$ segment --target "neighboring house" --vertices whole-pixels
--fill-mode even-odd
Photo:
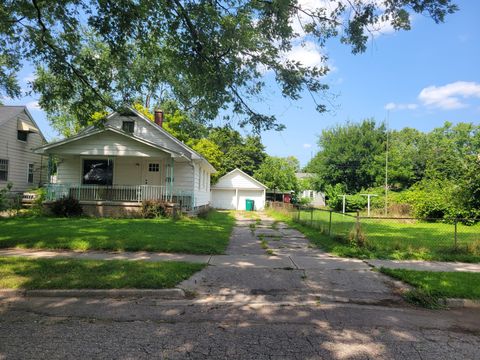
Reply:
[[[38,148],[35,152],[54,156],[57,160],[57,168],[56,183],[47,186],[47,200],[54,200],[68,195],[79,200],[87,213],[98,215],[114,215],[139,211],[141,202],[145,200],[158,200],[179,204],[186,212],[210,205],[210,175],[216,171],[207,160],[163,129],[163,113],[156,110],[154,123],[131,107],[126,113],[111,113],[102,127],[89,127],[73,137]]]
[[[267,187],[263,184],[237,168],[221,177],[215,185],[212,185],[211,194],[211,203],[214,208],[222,209],[241,210],[246,210],[246,200],[254,200],[254,210],[263,210],[265,206],[265,195]]]
[[[305,189],[300,192],[299,198],[308,198],[311,200],[310,205],[317,207],[322,207],[326,206],[325,198],[325,194],[311,189]],[[310,179],[314,178],[314,174],[308,173],[295,173],[296,176],[300,183],[308,184]]]
[[[13,184],[12,191],[19,192],[23,192],[29,189],[37,187],[46,181],[47,177],[48,158],[33,152],[33,149],[46,144],[46,140],[33,118],[25,106],[6,106],[0,105],[0,188],[5,187],[9,183]]]

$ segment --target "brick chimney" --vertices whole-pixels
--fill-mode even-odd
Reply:
[[[162,110],[158,109],[155,109],[154,114],[154,122],[161,127],[163,127],[164,114]]]

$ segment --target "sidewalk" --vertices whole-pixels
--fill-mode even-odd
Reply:
[[[248,268],[274,268],[291,267],[297,269],[320,268],[328,268],[330,264],[337,267],[341,264],[343,269],[363,269],[362,262],[377,268],[383,267],[394,269],[406,269],[423,271],[446,272],[480,272],[480,264],[472,263],[426,261],[416,260],[383,260],[371,259],[363,261],[351,258],[342,258],[331,256],[325,253],[308,253],[290,251],[290,254],[277,248],[276,255],[272,256],[266,255],[263,250],[259,249],[258,253],[233,254],[221,255],[203,255],[149,252],[126,252],[92,251],[47,250],[25,249],[13,249],[0,249],[0,256],[14,257],[45,258],[68,258],[88,260],[124,260],[158,262],[165,261],[179,261],[201,263],[217,266],[226,266]]]
[[[473,272],[480,273],[480,264],[476,263],[445,262],[415,260],[383,260],[372,259],[364,261],[371,266],[378,268],[382,267],[394,269],[403,269],[423,271],[442,272]]]

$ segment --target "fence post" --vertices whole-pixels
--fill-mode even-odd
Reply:
[[[356,214],[355,235],[355,242],[358,244],[360,229],[360,222],[359,211],[357,211]]]
[[[331,232],[332,220],[332,210],[329,210],[329,222],[328,235],[331,236]]]
[[[458,219],[456,218],[454,222],[454,243],[455,249],[458,249],[457,244],[457,227]]]

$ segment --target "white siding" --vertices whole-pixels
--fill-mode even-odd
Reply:
[[[242,210],[246,210],[246,199],[254,200],[255,210],[260,211],[264,209],[265,203],[265,199],[264,190],[254,190],[220,189],[212,189],[211,196],[211,200],[212,206],[219,209]],[[238,192],[238,198],[236,197]]]
[[[263,210],[265,205],[265,198],[264,191],[262,190],[239,190],[238,193],[238,205],[237,210],[246,210],[246,201],[247,199],[252,200],[254,200],[254,210]]]
[[[190,163],[182,162],[174,162],[174,186],[175,190],[190,191],[194,190],[193,189],[194,178],[193,171],[193,167]]]
[[[71,155],[110,156],[123,156],[150,157],[167,156],[167,153],[119,134],[109,131],[97,134],[54,148],[49,152],[64,155],[72,154]]]
[[[77,157],[66,157],[60,159],[57,167],[57,183],[64,184],[81,184],[81,159]]]
[[[219,181],[211,188],[231,188],[252,189],[265,189],[260,185],[254,181],[244,174],[238,171],[235,171],[231,173],[226,175],[219,179]]]
[[[210,185],[210,179],[211,175],[209,171],[199,164],[195,163],[194,166],[194,181],[195,203],[196,207],[202,206],[210,204],[210,199],[211,197],[209,189]]]
[[[34,127],[35,126],[26,113],[22,112],[21,114],[0,125],[0,159],[5,159],[9,161],[8,172],[8,181],[0,181],[0,188],[4,187],[9,182],[13,183],[13,191],[24,191],[37,186],[41,183],[45,182],[47,177],[47,168],[48,162],[47,157],[32,153],[32,149],[43,145],[44,141],[39,133],[29,133],[26,142],[17,140],[18,118]],[[34,165],[34,179],[33,183],[28,183],[27,178],[29,162]]]
[[[142,171],[145,166],[142,159],[131,157],[123,157],[119,158],[114,158],[114,174],[113,178],[114,184],[119,185],[137,185],[142,184]]]
[[[131,121],[135,122],[134,135],[161,146],[172,150],[181,153],[185,153],[185,149],[179,144],[162,133],[152,125],[148,124],[144,120],[139,118],[136,116],[127,116],[115,115],[110,118],[106,124],[121,130],[123,121]]]

